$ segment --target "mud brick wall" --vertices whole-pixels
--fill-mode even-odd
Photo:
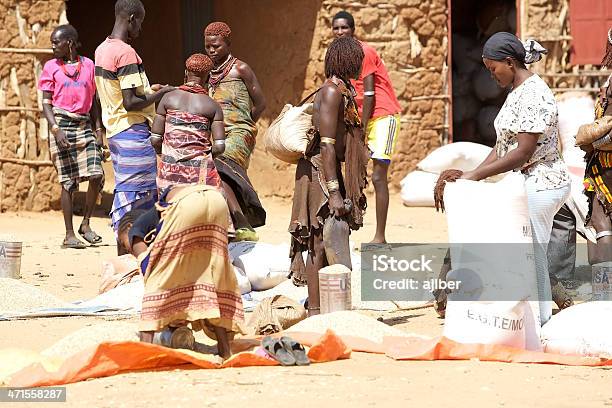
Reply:
[[[48,161],[48,130],[46,121],[40,119],[41,95],[37,90],[36,83],[44,62],[51,56],[47,53],[35,52],[18,52],[3,50],[0,54],[0,211],[10,211],[26,210],[41,211],[59,208],[60,188],[55,170]],[[65,20],[65,3],[59,0],[20,1],[12,0],[0,0],[0,47],[18,49],[42,49],[50,47],[49,36],[54,27]]]
[[[401,117],[401,130],[391,168],[391,185],[397,189],[401,180],[428,152],[441,145],[445,136],[444,124],[448,99],[443,96],[448,93],[445,88],[447,49],[447,0],[363,0],[350,2],[324,1],[315,32],[315,43],[312,48],[317,50],[316,60],[309,66],[309,72],[319,74],[317,78],[322,81],[323,64],[325,48],[332,39],[330,33],[331,19],[336,12],[344,9],[354,15],[356,22],[356,36],[374,47],[379,53],[385,64],[402,108]],[[307,73],[306,78],[316,77]]]
[[[447,21],[446,0],[366,0],[343,2],[330,0],[301,2],[299,7],[290,7],[283,1],[264,0],[260,16],[257,8],[244,7],[242,12],[221,6],[215,6],[215,18],[225,20],[232,26],[234,54],[248,62],[257,74],[268,100],[268,107],[261,120],[258,142],[249,170],[249,175],[258,192],[263,195],[292,196],[295,167],[278,161],[263,151],[263,134],[267,125],[278,115],[285,103],[296,103],[324,81],[324,57],[327,47],[332,40],[331,19],[337,11],[346,10],[354,15],[357,27],[356,36],[376,48],[385,63],[402,108],[401,117],[401,130],[391,170],[391,185],[397,190],[400,181],[427,153],[440,145],[444,138],[445,104],[449,102],[444,96],[447,43],[446,37]],[[274,10],[274,21],[285,21],[289,24],[269,23],[268,10]],[[253,42],[253,30],[257,30],[266,41]],[[239,20],[237,16],[247,12],[252,18]],[[274,31],[274,35],[267,35],[267,31]],[[246,25],[254,25],[248,31]]]

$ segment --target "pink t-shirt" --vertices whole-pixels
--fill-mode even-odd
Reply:
[[[49,60],[45,64],[40,77],[38,87],[42,91],[48,91],[53,93],[52,101],[52,105],[70,112],[83,114],[89,112],[91,108],[96,89],[95,82],[95,67],[93,61],[86,57],[80,57],[82,61],[80,73],[78,77],[73,79],[64,74],[62,69],[60,60],[56,59]],[[70,75],[76,70],[76,64],[64,66]]]

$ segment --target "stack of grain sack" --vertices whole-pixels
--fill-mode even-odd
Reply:
[[[458,289],[448,295],[444,332],[447,338],[463,343],[500,344],[522,349],[541,350],[540,335],[541,322],[548,319],[552,308],[542,295],[538,282],[548,278],[547,274],[537,277],[536,272],[526,192],[523,177],[519,172],[508,175],[498,182],[490,183],[461,180],[446,185],[444,194],[452,268],[447,276],[447,280],[457,282]]]
[[[475,17],[476,27],[457,25],[460,31],[452,34],[452,56],[453,62],[452,71],[454,139],[458,141],[468,141],[480,143],[490,146],[494,145],[496,138],[493,122],[506,97],[506,91],[499,87],[483,63],[482,58],[482,48],[487,39],[493,34],[500,31],[515,32],[516,28],[516,14],[511,2],[499,0],[484,3]],[[473,32],[467,28],[477,28],[477,33]]]
[[[417,164],[417,169],[407,174],[404,179],[400,182],[401,188],[401,197],[404,205],[414,207],[434,207],[433,193],[434,187],[441,172],[448,169],[456,169],[464,171],[470,171],[474,169],[488,156],[491,151],[490,147],[475,143],[469,142],[456,142],[437,148]]]

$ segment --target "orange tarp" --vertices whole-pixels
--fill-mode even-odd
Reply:
[[[396,360],[460,360],[477,359],[483,361],[490,361],[516,363],[527,363],[554,364],[576,366],[612,366],[612,359],[579,356],[561,355],[549,353],[523,350],[501,345],[467,344],[459,343],[444,337],[429,339],[413,337],[385,337],[383,344],[387,355]]]
[[[10,376],[9,385],[13,387],[29,387],[59,385],[77,382],[92,378],[106,377],[128,371],[157,369],[174,367],[184,365],[207,369],[214,369],[230,367],[265,366],[279,365],[279,363],[246,350],[234,355],[220,365],[213,361],[212,356],[187,350],[178,350],[141,342],[110,342],[100,344],[76,354],[66,359],[56,370],[50,369],[48,364],[35,363]],[[317,338],[313,343],[303,343],[312,345],[308,352],[308,357],[314,362],[326,362],[350,357],[350,350],[334,332],[329,330],[323,335],[309,335],[310,339]]]
[[[70,357],[57,367],[39,362],[30,365],[10,377],[9,386],[18,387],[51,386],[72,383],[91,378],[105,377],[129,371],[159,369],[180,366],[213,369],[232,367],[263,366],[275,366],[277,362],[248,351],[240,351],[222,364],[214,362],[211,356],[186,350],[176,350],[142,342],[120,342],[101,344]],[[307,354],[312,362],[318,363],[350,358],[351,349],[372,353],[383,353],[396,360],[460,360],[475,359],[487,361],[593,366],[612,366],[612,359],[559,355],[548,353],[527,351],[499,345],[461,344],[443,337],[430,339],[411,337],[386,337],[382,345],[352,336],[337,336],[331,329],[323,335],[312,333],[289,333],[292,338],[305,345],[311,346]],[[231,344],[234,350],[247,350],[258,344],[258,339],[241,339]]]

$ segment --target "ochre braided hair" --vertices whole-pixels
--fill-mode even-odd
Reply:
[[[205,28],[204,35],[207,36],[221,36],[225,41],[229,43],[231,39],[231,30],[229,26],[223,22],[212,22]]]
[[[213,68],[213,63],[211,59],[206,55],[199,53],[197,53],[190,56],[186,61],[185,66],[188,71],[197,75],[202,78],[206,76]]]
[[[460,178],[463,174],[463,171],[455,169],[449,169],[443,171],[440,175],[438,179],[434,188],[434,202],[436,211],[445,211],[444,200],[443,201],[444,193],[444,189],[447,182],[453,182]]]
[[[356,78],[361,69],[364,56],[363,50],[359,42],[352,37],[341,37],[335,39],[328,48],[325,57],[325,74],[326,78],[330,78],[334,76],[346,80]]]

